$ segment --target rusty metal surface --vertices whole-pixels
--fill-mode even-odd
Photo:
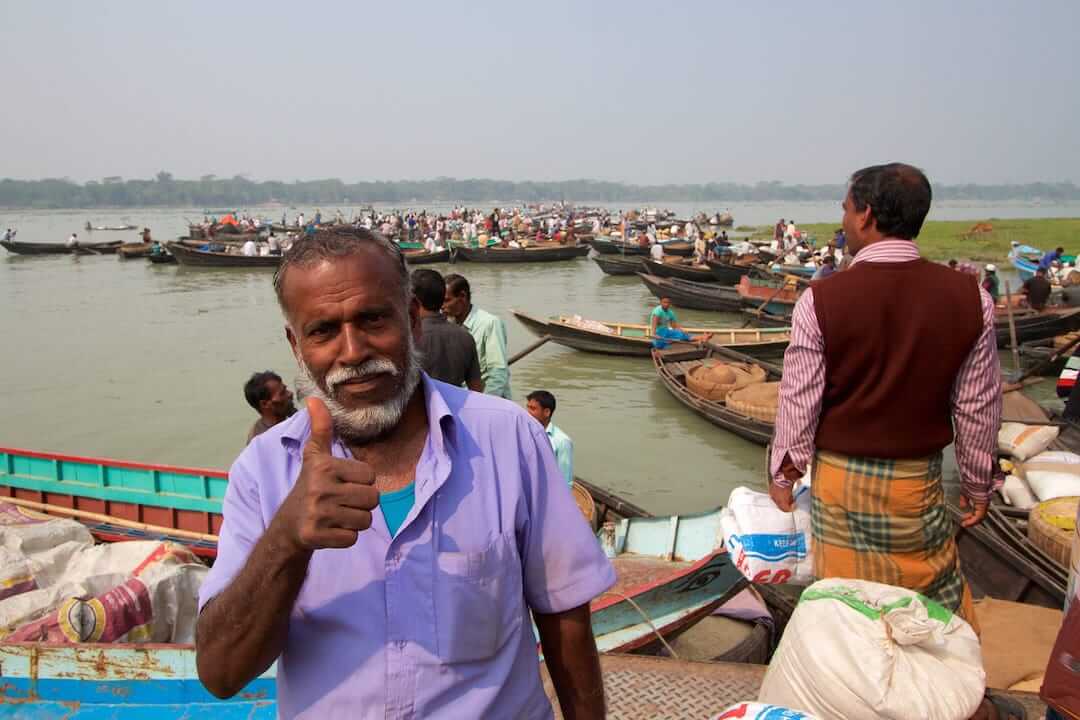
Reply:
[[[604,654],[601,658],[609,720],[697,719],[704,720],[739,702],[756,700],[767,666],[749,664],[690,662],[666,658],[632,655]],[[994,691],[1020,702],[1026,710],[1028,720],[1042,720],[1046,708],[1036,694]],[[557,719],[563,719],[546,667],[542,666],[541,671],[545,691],[551,701]]]
[[[609,720],[628,720],[664,718],[708,718],[736,702],[755,699],[766,667],[757,665],[722,663],[701,663],[646,656],[608,654],[601,657]],[[552,702],[556,718],[561,718],[553,687],[544,667],[542,674],[545,690]]]

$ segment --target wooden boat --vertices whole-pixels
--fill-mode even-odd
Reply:
[[[153,243],[125,243],[118,248],[116,253],[119,259],[135,259],[147,257],[150,253]]]
[[[176,257],[166,250],[157,254],[151,253],[147,255],[147,259],[152,263],[157,264],[176,264],[177,262]]]
[[[128,225],[105,226],[92,226],[88,221],[84,227],[84,231],[127,231],[136,230],[138,226],[127,224]]]
[[[748,276],[744,276],[736,287],[737,292],[742,299],[744,306],[756,310],[764,306],[764,312],[783,317],[791,315],[801,290],[791,287],[777,287],[773,284],[758,282]]]
[[[637,255],[620,256],[608,254],[609,255],[596,255],[591,258],[601,269],[605,274],[616,276],[616,275],[629,276],[642,271],[641,257]]]
[[[657,376],[665,387],[675,398],[695,412],[714,424],[750,441],[765,446],[771,441],[775,425],[742,414],[729,408],[723,403],[703,398],[690,391],[686,385],[686,374],[693,368],[699,366],[707,359],[753,363],[765,368],[767,372],[766,381],[780,381],[782,371],[780,367],[728,349],[716,347],[705,348],[654,350],[652,355]]]
[[[754,265],[739,265],[726,262],[719,260],[708,260],[707,264],[715,280],[721,284],[733,286],[739,283],[742,277],[748,274]]]
[[[1050,338],[1080,329],[1080,308],[1050,308],[1041,312],[1033,311],[1014,313],[1014,321],[1018,343]],[[995,330],[998,348],[1008,347],[1011,343],[1008,319],[1006,315],[1000,313],[995,321]]]
[[[166,248],[176,259],[179,264],[187,266],[204,267],[235,267],[258,268],[276,268],[280,263],[283,256],[247,256],[240,254],[205,251],[189,247],[185,244],[171,242],[166,244]]]
[[[212,232],[209,232],[207,226],[189,225],[189,237],[193,239],[216,239],[220,237],[226,237],[233,240],[242,242],[248,239],[256,239],[260,236],[260,231],[243,230],[237,225],[226,224],[213,227]]]
[[[693,254],[693,243],[684,239],[670,239],[668,240],[659,241],[663,248],[665,255],[682,256],[687,257]]]
[[[217,535],[221,525],[221,504],[227,485],[227,473],[220,470],[177,467],[0,447],[0,498],[11,498],[59,507],[85,514],[106,516],[126,523],[143,524],[184,534]],[[118,524],[95,532],[93,525],[109,522],[93,518],[79,518],[93,521],[86,523],[101,540],[115,540]],[[192,547],[198,554],[208,557],[216,556],[216,541],[212,549]]]
[[[729,312],[738,312],[742,309],[743,301],[735,288],[722,286],[716,283],[700,283],[673,278],[662,278],[639,272],[638,275],[649,290],[658,298],[669,297],[677,308],[681,308]]]
[[[423,249],[417,250],[407,249],[403,249],[402,253],[407,263],[411,265],[430,264],[444,262],[449,262],[451,255],[451,250],[447,248],[442,250],[433,252],[429,252]]]
[[[1058,609],[1063,606],[1067,591],[1068,577],[1067,570],[1029,541],[1027,535],[1008,519],[1003,510],[991,505],[984,522],[969,528],[960,528],[956,538],[962,570],[976,598],[987,596],[999,599],[1033,604]],[[965,514],[958,507],[950,505],[951,514],[958,521]]]
[[[649,334],[650,326],[646,324],[611,322],[604,321],[599,324],[609,328],[610,332],[583,326],[567,316],[559,316],[544,320],[516,310],[511,310],[514,316],[532,332],[538,336],[550,336],[553,342],[582,351],[616,355],[640,356],[645,357],[651,354],[653,337]],[[710,343],[736,350],[752,356],[773,358],[782,356],[790,338],[790,332],[785,329],[762,330],[756,329],[686,327],[685,331],[693,336],[712,332]],[[675,343],[682,346],[686,343]]]
[[[647,247],[643,248],[636,242],[623,243],[621,239],[614,239],[609,236],[594,236],[587,243],[600,254],[606,255],[646,256],[650,253]]]
[[[1021,369],[1025,371],[1041,364],[1041,369],[1035,374],[1047,377],[1059,377],[1073,351],[1066,352],[1051,363],[1042,364],[1051,358],[1057,350],[1054,338],[1024,342],[1019,345],[1019,354],[1021,362]]]
[[[473,248],[458,246],[453,251],[456,258],[471,262],[494,263],[516,263],[539,262],[568,261],[587,255],[591,247],[588,243],[581,245],[569,245],[535,246],[524,248],[503,248],[499,247]]]
[[[695,282],[712,283],[718,282],[708,265],[698,265],[687,263],[676,257],[659,262],[650,258],[642,258],[641,263],[645,268],[646,273],[659,277],[671,277]]]
[[[90,255],[103,254],[115,254],[118,248],[122,245],[122,241],[115,241],[92,243],[80,243],[72,248],[63,243],[44,243],[0,240],[0,245],[10,252],[25,255],[62,254]]]

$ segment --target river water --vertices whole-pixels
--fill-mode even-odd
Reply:
[[[275,369],[290,385],[295,369],[271,286],[271,272],[263,270],[197,269],[119,260],[112,256],[19,256],[0,254],[0,395],[6,412],[0,413],[0,445],[157,463],[224,468],[238,455],[255,415],[243,400],[242,385],[254,370]],[[764,450],[713,426],[676,402],[655,379],[650,360],[585,354],[550,343],[512,366],[512,387],[519,403],[533,389],[548,389],[558,398],[555,421],[575,440],[575,472],[657,513],[696,511],[721,505],[735,485],[764,486]],[[460,263],[452,268],[470,279],[475,304],[506,319],[511,354],[535,339],[508,312],[513,307],[536,315],[579,314],[593,319],[643,322],[656,300],[636,278],[609,278],[591,261],[583,259],[567,263],[504,266]],[[132,224],[151,227],[156,238],[169,239],[185,233],[187,219],[201,218],[203,210],[131,209],[125,210],[8,211],[0,214],[0,228],[17,227],[19,241],[61,242],[74,230],[85,240],[136,240],[136,232],[82,232],[87,220],[96,225]],[[733,205],[737,224],[765,225],[784,215],[805,222],[839,221],[838,203]],[[934,210],[934,219],[983,219],[989,217],[1059,217],[1080,215],[1080,206],[1010,205],[945,205]],[[742,317],[684,310],[678,312],[683,323],[740,325]],[[707,208],[667,203],[681,214]],[[281,208],[263,213],[280,219]],[[449,273],[450,266],[430,266]],[[315,208],[302,208],[310,218]]]

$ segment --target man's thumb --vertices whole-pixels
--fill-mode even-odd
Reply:
[[[305,448],[327,453],[331,453],[333,426],[329,411],[323,401],[315,397],[309,397],[306,401],[307,408],[310,416],[311,432]]]

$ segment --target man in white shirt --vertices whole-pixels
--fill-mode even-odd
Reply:
[[[268,237],[269,255],[281,255],[281,247],[279,238],[272,231]]]
[[[70,248],[74,248],[78,246],[78,241],[76,233],[72,233],[68,239],[66,243],[66,247]]]
[[[242,245],[242,254],[245,256],[252,257],[257,255],[255,240],[249,239]]]
[[[305,218],[304,213],[300,212],[297,218],[297,226],[301,228],[305,227],[306,223],[305,222]]]
[[[428,236],[425,241],[424,245],[425,249],[428,253],[432,253],[436,252],[437,248],[437,244],[434,238],[430,236]]]
[[[651,247],[650,251],[650,255],[653,260],[657,262],[663,262],[664,252],[662,244],[656,241]]]

